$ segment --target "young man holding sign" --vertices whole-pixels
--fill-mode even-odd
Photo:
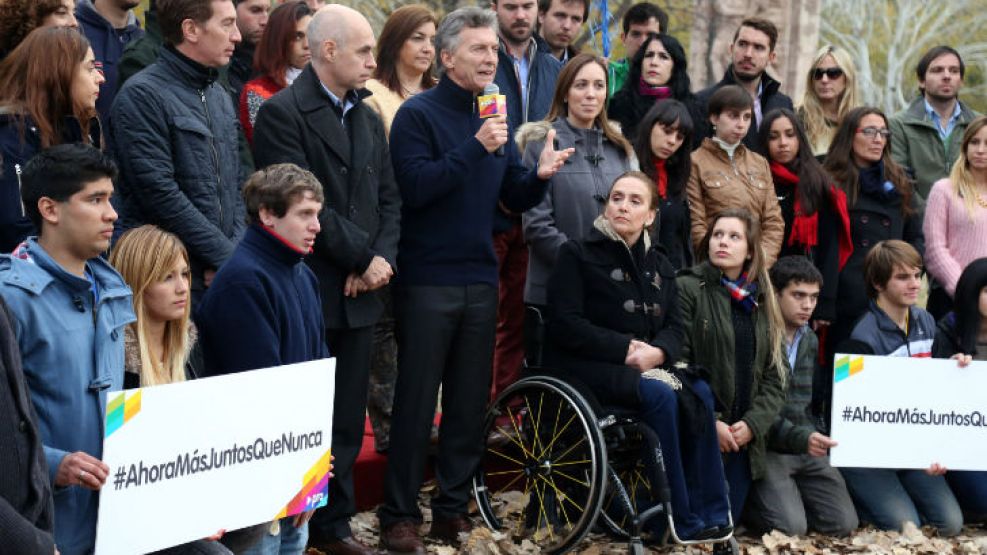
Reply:
[[[79,144],[64,144],[40,152],[26,164],[21,179],[24,210],[40,233],[18,246],[12,254],[0,257],[0,294],[9,305],[31,397],[36,412],[55,503],[55,545],[63,555],[91,553],[95,544],[98,496],[110,470],[101,460],[107,391],[123,389],[124,327],[135,320],[130,291],[119,274],[99,256],[109,248],[117,215],[110,203],[116,170],[111,160],[97,149]]]
[[[787,400],[771,429],[765,461],[766,469],[764,477],[753,483],[749,499],[749,518],[754,529],[767,532],[775,528],[789,535],[805,535],[809,529],[825,535],[846,536],[857,527],[858,521],[843,479],[838,471],[829,464],[828,449],[837,443],[819,431],[811,407],[812,391],[818,356],[818,338],[808,325],[818,300],[822,283],[822,276],[810,260],[803,256],[787,256],[778,260],[769,271],[784,321],[789,372]]]
[[[864,260],[864,277],[870,302],[868,310],[857,322],[849,340],[837,348],[837,352],[896,357],[930,358],[935,331],[935,321],[929,313],[916,306],[921,285],[922,256],[909,244],[899,240],[886,240],[875,245]],[[963,524],[962,512],[943,475],[947,470],[938,464],[932,464],[929,469],[841,468],[842,472],[861,519],[883,529],[898,529],[907,521],[919,526],[932,525],[943,536],[958,534]]]
[[[313,174],[292,164],[276,164],[254,174],[245,184],[243,193],[249,226],[230,259],[220,270],[196,312],[207,375],[224,374],[310,361],[328,357],[317,278],[302,259],[311,252],[320,227],[318,216],[324,200],[322,186]],[[307,523],[313,512],[305,512],[273,522],[261,542],[246,553],[255,554],[302,553],[305,549],[308,533]]]

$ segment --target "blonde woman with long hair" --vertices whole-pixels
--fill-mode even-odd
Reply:
[[[967,265],[978,258],[987,257],[987,244],[984,240],[987,235],[987,116],[978,116],[967,127],[962,139],[960,152],[948,178],[941,179],[933,185],[928,198],[923,224],[926,241],[925,260],[929,272],[944,288],[930,292],[928,310],[935,315],[949,311],[959,277]]]
[[[143,387],[185,381],[187,374],[187,364],[196,333],[190,319],[190,280],[188,253],[176,235],[151,225],[145,225],[123,234],[114,246],[110,260],[133,291],[134,309],[138,319],[126,329],[125,386],[130,387]]]
[[[848,112],[859,105],[856,70],[852,59],[845,50],[832,45],[826,45],[818,50],[806,78],[805,89],[797,113],[802,121],[812,148],[813,156],[825,157],[838,125]]]

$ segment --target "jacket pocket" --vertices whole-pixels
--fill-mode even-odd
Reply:
[[[732,179],[730,175],[721,170],[714,170],[710,171],[703,171],[701,174],[702,186],[707,189],[719,189],[729,185]]]

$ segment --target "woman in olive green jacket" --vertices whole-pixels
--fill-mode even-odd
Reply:
[[[697,255],[703,262],[680,273],[677,279],[682,317],[686,330],[681,359],[706,368],[711,375],[709,381],[716,400],[718,438],[724,457],[724,469],[730,488],[731,511],[737,523],[751,482],[761,477],[769,430],[784,401],[784,377],[783,322],[764,266],[758,224],[747,210],[729,209],[718,214],[710,224]]]

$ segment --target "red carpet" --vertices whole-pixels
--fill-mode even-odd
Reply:
[[[384,491],[384,478],[387,461],[386,456],[375,452],[373,433],[369,418],[365,422],[365,429],[362,447],[354,468],[354,492],[358,511],[370,510],[383,501]],[[431,459],[426,466],[426,478],[431,478],[432,474]],[[436,415],[436,425],[440,419]]]

